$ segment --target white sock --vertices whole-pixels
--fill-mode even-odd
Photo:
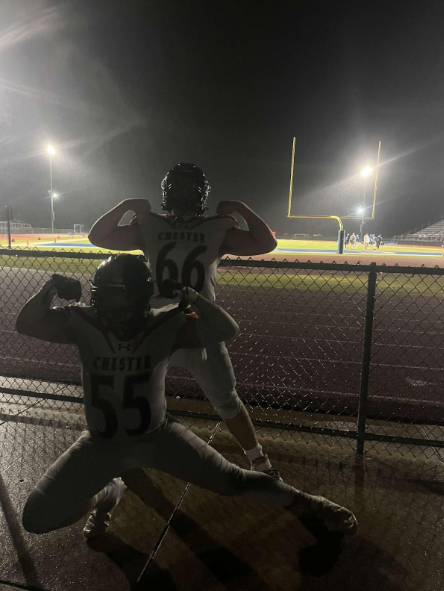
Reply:
[[[263,456],[262,447],[258,442],[257,446],[250,450],[243,450],[250,461],[253,461],[258,458]]]

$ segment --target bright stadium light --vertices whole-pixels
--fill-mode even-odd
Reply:
[[[59,197],[59,194],[55,192],[52,194],[53,199],[54,198],[55,199]]]
[[[372,171],[372,169],[370,166],[366,166],[361,170],[360,174],[362,177],[366,177],[370,175]]]
[[[57,194],[53,193],[52,165],[52,158],[56,155],[56,151],[54,147],[50,144],[46,146],[46,151],[49,156],[49,164],[50,184],[50,188],[49,192],[51,204],[51,233],[54,233],[54,224],[55,220],[54,205],[53,201]]]
[[[359,207],[357,210],[357,214],[359,215],[363,215],[365,211],[366,210],[362,207]]]

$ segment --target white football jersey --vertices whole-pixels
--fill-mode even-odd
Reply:
[[[170,278],[185,284],[198,292],[211,301],[215,301],[215,284],[217,269],[220,259],[219,250],[226,233],[229,229],[238,227],[235,219],[230,216],[216,216],[195,218],[187,222],[178,221],[173,215],[163,215],[150,212],[148,220],[141,225],[142,236],[145,244],[144,252],[156,286],[165,279]],[[168,300],[158,297],[157,286],[151,303],[152,307],[158,307],[166,304]]]
[[[86,420],[90,433],[110,442],[133,441],[158,428],[166,417],[165,379],[169,358],[178,331],[185,322],[192,321],[177,307],[167,312],[160,310],[151,312],[140,332],[130,341],[121,341],[100,322],[93,307],[88,306],[72,305],[64,308],[69,315],[69,325],[73,328],[82,364],[82,375]]]

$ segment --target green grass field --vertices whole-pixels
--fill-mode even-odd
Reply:
[[[335,294],[365,292],[367,288],[367,274],[354,271],[345,272],[300,270],[296,272],[289,270],[263,269],[252,271],[245,269],[243,273],[238,270],[220,268],[218,280],[220,287],[239,286],[257,289],[298,290],[302,297],[304,293],[331,292]],[[0,256],[0,268],[32,269],[42,271],[82,275],[90,279],[101,261],[82,258],[75,259],[52,257],[51,252],[57,251],[97,253],[108,253],[105,249],[90,248],[87,238],[60,236],[60,242],[76,243],[76,246],[62,247],[41,245],[50,242],[48,238],[40,240],[28,239],[16,240],[13,245],[14,250],[20,251],[22,255],[30,251],[41,250],[48,253],[46,257],[32,258],[4,254]],[[427,276],[385,275],[378,278],[378,289],[388,293],[395,293],[399,295],[422,296],[428,297],[432,296],[444,298],[444,276]],[[311,241],[297,241],[279,240],[278,249],[293,248],[334,249],[337,244],[333,242]],[[406,251],[412,247],[396,247],[387,247],[387,252],[398,252],[401,248]],[[441,255],[441,249],[420,249],[432,252]],[[363,247],[359,248],[364,255]]]
[[[51,235],[42,235],[40,240],[38,237],[30,236],[20,237],[20,235],[15,236],[11,245],[13,249],[25,250],[28,249],[36,249],[44,251],[61,250],[69,250],[72,252],[101,252],[103,249],[92,248],[87,237],[83,237],[63,235],[59,235],[55,234],[53,238]],[[0,235],[0,242],[1,248],[8,248],[8,237],[4,235]],[[58,245],[65,242],[74,243],[77,245],[75,246],[66,247]],[[49,244],[51,242],[51,246],[43,246]]]
[[[242,273],[219,269],[217,282],[220,287],[229,286],[239,286],[253,288],[258,291],[262,289],[285,290],[290,291],[297,290],[300,295],[316,293],[353,294],[367,292],[367,273],[353,271],[341,272],[300,270],[296,271],[286,269],[281,274],[277,275],[274,269],[261,269],[260,273],[247,272]],[[444,276],[400,275],[386,275],[378,276],[377,285],[377,290],[388,295],[396,294],[400,297],[423,297],[428,298],[432,296],[444,299]]]
[[[12,246],[15,249],[25,249],[32,248],[47,251],[67,249],[73,252],[108,252],[107,250],[91,247],[86,236],[85,237],[61,235],[58,240],[55,234],[55,243],[53,237],[49,235],[44,235],[39,241],[37,237],[30,236],[22,238],[18,236],[14,239]],[[291,252],[300,249],[303,251],[307,250],[311,252],[330,250],[336,253],[337,242],[333,241],[293,240],[278,240],[278,250]],[[399,245],[385,245],[380,248],[380,253],[412,253],[420,255],[423,254],[435,254],[442,257],[443,249],[436,247],[431,247]],[[374,251],[373,247],[367,251],[364,250],[364,244],[359,244],[357,250],[363,254],[370,254]],[[7,248],[7,237],[3,234],[0,238],[0,244],[2,248]],[[74,243],[77,245],[66,247],[57,245],[64,242]],[[52,246],[42,246],[50,242]],[[355,252],[350,249],[345,252]]]
[[[340,273],[328,271],[317,271],[301,270],[297,272],[286,270],[277,272],[273,269],[262,269],[255,272],[247,269],[243,272],[220,269],[218,281],[220,286],[238,286],[259,289],[298,290],[299,294],[320,292],[347,293],[365,292],[367,288],[367,278],[365,273],[354,272]],[[68,242],[77,246],[59,247],[57,237],[54,246],[42,246],[53,238],[45,236],[40,240],[30,237],[14,240],[13,249],[22,252],[40,250],[48,253],[48,257],[30,258],[5,255],[0,255],[0,267],[13,267],[17,269],[32,269],[56,273],[78,274],[91,278],[101,261],[82,258],[74,259],[51,257],[51,252],[62,251],[84,253],[108,253],[108,250],[91,247],[86,237],[60,236],[60,242]],[[378,278],[378,289],[388,293],[395,293],[399,295],[444,297],[444,276],[424,276],[388,275]],[[337,247],[335,242],[312,241],[278,240],[278,249],[288,249],[333,250]],[[413,246],[388,246],[380,249],[386,253],[412,252]],[[442,256],[442,249],[417,247],[418,254],[425,252],[432,253]],[[360,244],[359,249],[364,254],[368,254]],[[4,239],[0,239],[0,244],[5,248]],[[369,255],[373,252],[368,250]]]

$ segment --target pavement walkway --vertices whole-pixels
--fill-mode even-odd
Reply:
[[[40,536],[27,533],[21,526],[21,515],[27,495],[43,472],[79,435],[84,426],[83,412],[79,404],[68,410],[57,410],[42,401],[32,406],[5,401],[0,402],[0,528],[2,543],[0,558],[0,590],[20,589],[52,591],[125,591],[130,590],[235,591],[328,591],[441,591],[444,587],[444,456],[442,450],[401,445],[372,443],[364,458],[355,458],[354,441],[282,430],[275,433],[271,428],[261,442],[286,481],[308,492],[322,494],[353,509],[359,521],[359,534],[343,541],[340,552],[327,551],[301,523],[285,510],[233,497],[225,498],[197,488],[160,472],[138,470],[124,474],[128,489],[115,511],[109,533],[95,541],[86,543],[81,532],[83,523]],[[183,418],[182,421],[229,459],[243,467],[248,466],[235,441],[220,423],[206,419]]]

